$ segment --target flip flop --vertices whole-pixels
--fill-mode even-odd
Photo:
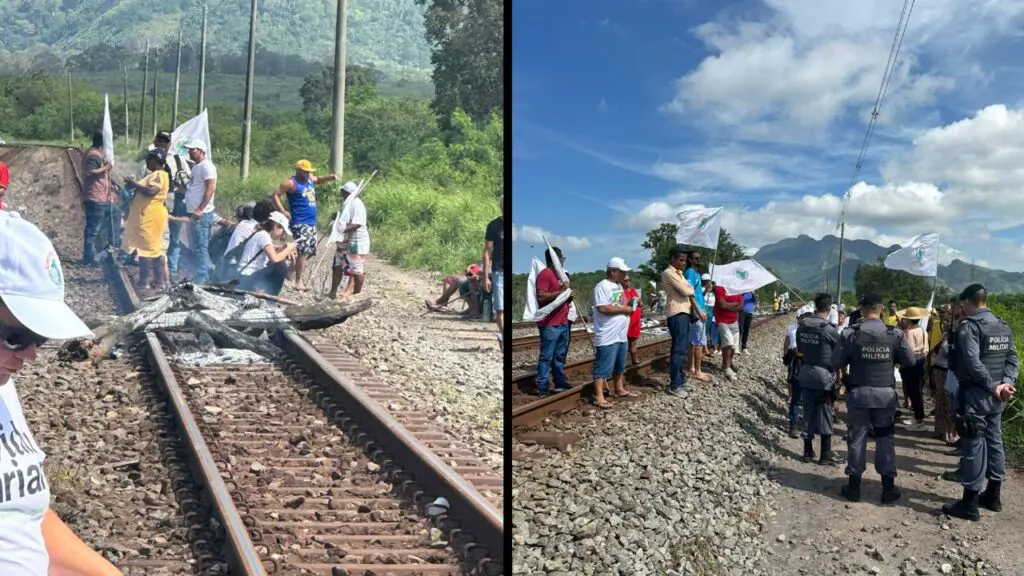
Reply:
[[[603,409],[610,409],[614,406],[609,402],[605,401],[606,402],[600,403],[595,401],[593,404],[597,407]]]
[[[621,393],[617,393],[616,396],[620,398],[627,397],[639,397],[639,394],[633,391],[628,391]]]

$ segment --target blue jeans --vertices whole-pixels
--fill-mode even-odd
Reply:
[[[569,332],[568,325],[563,324],[558,326],[548,326],[539,328],[540,336],[540,347],[536,375],[538,392],[545,392],[548,388],[549,378],[553,373],[555,389],[567,389],[564,367],[569,341]]]
[[[789,401],[789,424],[794,425],[797,423],[802,396],[801,390],[797,381],[790,381],[790,393],[791,395]]]
[[[503,292],[504,283],[503,282],[503,271],[499,270],[493,270],[491,273],[491,283],[492,305],[494,312],[502,312],[504,307]]]
[[[105,229],[111,232],[109,236],[113,242],[114,236],[112,226],[112,204],[108,202],[98,202],[86,201],[84,206],[86,218],[83,251],[83,264],[95,264],[95,240],[101,229]]]
[[[625,368],[626,356],[628,347],[626,342],[620,342],[603,346],[596,347],[592,375],[594,380],[602,379],[607,380],[617,374],[623,373]]]
[[[211,230],[215,220],[215,215],[212,211],[201,216],[198,221],[193,221],[188,228],[191,247],[196,263],[196,267],[192,281],[196,283],[205,283],[208,279],[212,264],[209,255],[209,245]]]
[[[286,261],[277,263],[272,263],[250,275],[241,277],[238,285],[240,289],[253,292],[262,292],[262,293],[275,296],[279,294],[284,285],[288,270]]]
[[[183,224],[175,222],[168,223],[169,241],[167,254],[168,260],[168,268],[172,274],[177,272],[181,248],[180,235]],[[187,209],[185,204],[184,195],[175,195],[172,215],[177,216],[183,216],[187,215]]]
[[[672,340],[670,362],[670,389],[675,390],[684,386],[686,382],[684,370],[684,361],[686,360],[690,343],[691,317],[685,313],[681,313],[668,317],[667,322]]]

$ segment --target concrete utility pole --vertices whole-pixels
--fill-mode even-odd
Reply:
[[[124,137],[126,147],[129,143],[129,116],[128,93],[128,72],[127,65],[123,65],[123,75],[124,97]]]
[[[248,177],[251,148],[251,127],[255,56],[256,44],[257,8],[258,0],[251,0],[251,7],[246,86],[243,128],[243,138],[241,156],[240,177],[244,182]]]
[[[839,246],[839,259],[838,266],[837,285],[836,302],[841,302],[842,288],[843,258],[843,245],[845,237],[845,214],[843,214],[843,220],[840,229],[841,230]]]
[[[155,137],[158,130],[158,118],[157,114],[158,94],[158,84],[159,68],[158,66],[154,73],[154,77],[152,99],[152,137]]]
[[[346,67],[347,63],[346,47],[347,29],[346,0],[337,0],[336,37],[334,63],[335,67],[334,90],[334,101],[332,121],[332,140],[330,164],[331,171],[339,176],[343,173],[344,151],[345,84]]]
[[[68,71],[69,100],[69,113],[70,135],[70,142],[73,143],[75,139],[74,131],[73,108],[73,102],[72,81],[71,72],[69,68]]]
[[[196,115],[200,115],[204,107],[205,80],[206,58],[206,43],[207,21],[207,14],[208,6],[204,1],[202,17],[201,40],[199,70],[199,79],[197,97],[197,108]]]
[[[182,29],[180,25],[179,26],[177,57],[174,90],[174,97],[172,111],[172,117],[171,130],[177,127],[178,108],[179,102],[180,79],[182,50]]]
[[[149,55],[150,43],[147,39],[146,50],[146,54],[144,72],[144,80],[142,88],[141,101],[139,130],[137,146],[141,148],[142,144],[142,137],[144,130],[144,124],[146,97],[146,88],[148,84],[149,60]]]

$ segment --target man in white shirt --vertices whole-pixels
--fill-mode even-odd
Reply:
[[[191,222],[189,226],[189,236],[191,248],[195,257],[196,267],[192,281],[196,283],[207,282],[212,265],[209,255],[209,245],[211,230],[216,220],[214,212],[214,200],[217,181],[217,169],[207,155],[207,144],[201,140],[194,139],[185,144],[191,159],[195,164],[191,171],[191,177],[185,195],[185,203]]]
[[[352,180],[344,183],[340,190],[344,202],[342,210],[336,218],[332,237],[337,243],[337,252],[334,257],[332,271],[332,286],[328,298],[337,298],[337,290],[344,275],[349,276],[350,280],[341,295],[342,299],[361,292],[365,281],[364,262],[370,250],[370,239],[367,227],[367,212],[364,204],[357,194],[358,187]]]
[[[598,283],[593,290],[593,315],[595,356],[592,375],[594,382],[595,404],[601,408],[610,408],[612,404],[605,400],[604,393],[605,384],[609,379],[613,380],[614,393],[619,396],[636,396],[636,393],[625,389],[624,376],[627,348],[627,334],[630,315],[639,303],[635,297],[628,302],[624,298],[624,290],[621,284],[626,274],[630,270],[622,258],[615,257],[608,262],[605,279]]]

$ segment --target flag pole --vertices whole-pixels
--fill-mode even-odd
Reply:
[[[542,236],[548,251],[551,256],[551,260],[555,267],[559,277],[563,283],[569,280],[561,266],[561,262],[557,258],[550,244],[547,240],[545,236]],[[580,321],[584,324],[584,328],[587,333],[593,347],[596,353],[596,346],[584,316],[576,304],[575,299],[571,301],[572,308],[575,310]],[[571,333],[568,338],[571,342]]]

